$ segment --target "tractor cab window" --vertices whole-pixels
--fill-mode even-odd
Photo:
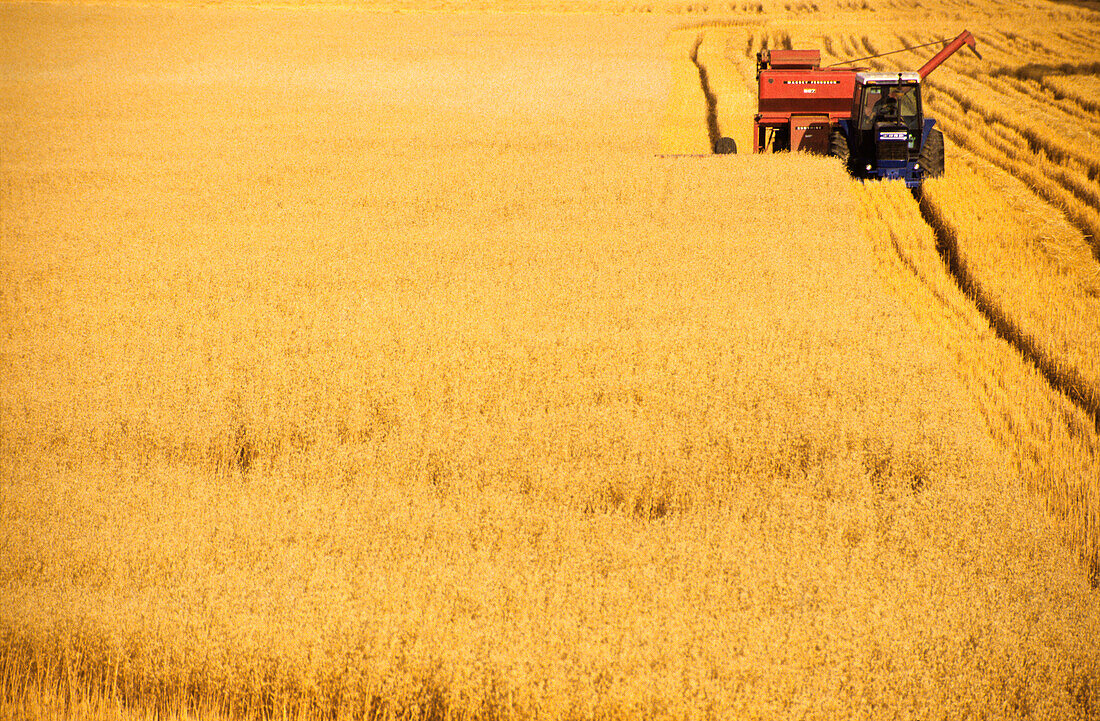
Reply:
[[[916,84],[905,84],[901,85],[872,85],[864,86],[860,109],[860,129],[870,130],[876,122],[883,121],[901,122],[908,126],[911,132],[915,133],[919,130],[920,118],[919,90]]]

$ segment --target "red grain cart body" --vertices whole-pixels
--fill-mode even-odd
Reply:
[[[829,150],[830,130],[837,121],[851,117],[857,68],[821,69],[819,50],[763,50],[758,57],[758,112],[755,116],[754,131],[754,152],[758,153],[770,146],[827,154]]]

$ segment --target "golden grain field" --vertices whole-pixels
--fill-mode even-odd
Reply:
[[[1100,12],[1045,0],[944,0],[929,8],[895,0],[432,3],[402,2],[239,4],[0,4],[0,719],[577,719],[1100,718],[1100,277],[1098,221]],[[967,26],[986,59],[957,55],[932,75],[927,103],[948,138],[948,172],[916,198],[901,186],[851,181],[835,161],[800,154],[750,155],[755,51],[767,46],[819,47],[828,63],[951,37]],[[916,68],[930,48],[868,61],[881,68]],[[708,155],[722,137],[736,141],[738,155]]]

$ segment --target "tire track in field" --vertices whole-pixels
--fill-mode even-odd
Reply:
[[[899,183],[851,183],[863,214],[863,223],[885,281],[912,310],[918,326],[927,331],[955,362],[955,371],[971,393],[993,437],[1010,453],[1019,476],[1030,491],[1042,499],[1068,546],[1078,555],[1091,586],[1100,588],[1100,435],[1094,419],[1062,392],[1055,389],[1036,366],[1012,342],[999,333],[993,323],[950,270],[939,246],[943,243],[925,217],[920,206]]]
[[[701,33],[698,37],[692,49],[690,59],[697,69],[700,85],[706,105],[705,120],[712,153],[722,152],[720,145],[722,137],[718,122],[716,109],[717,103],[717,98],[711,85],[707,68],[700,60],[699,55],[700,49],[706,37]]]
[[[987,320],[993,330],[1041,373],[1051,387],[1071,399],[1092,421],[1097,433],[1100,434],[1100,397],[1087,381],[1074,369],[1064,367],[1044,352],[984,291],[980,282],[961,261],[957,232],[944,217],[940,208],[926,196],[922,196],[918,204],[922,218],[935,235],[937,248],[946,267],[964,293]]]

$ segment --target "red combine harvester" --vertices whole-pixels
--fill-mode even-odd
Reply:
[[[967,44],[978,55],[975,38],[965,30],[915,72],[871,72],[863,68],[821,68],[819,50],[762,50],[757,58],[758,106],[754,128],[754,152],[801,150],[840,157],[855,177],[904,179],[908,187],[919,187],[924,177],[940,176],[944,169],[943,134],[934,127],[936,120],[923,116],[920,82],[946,59]]]

